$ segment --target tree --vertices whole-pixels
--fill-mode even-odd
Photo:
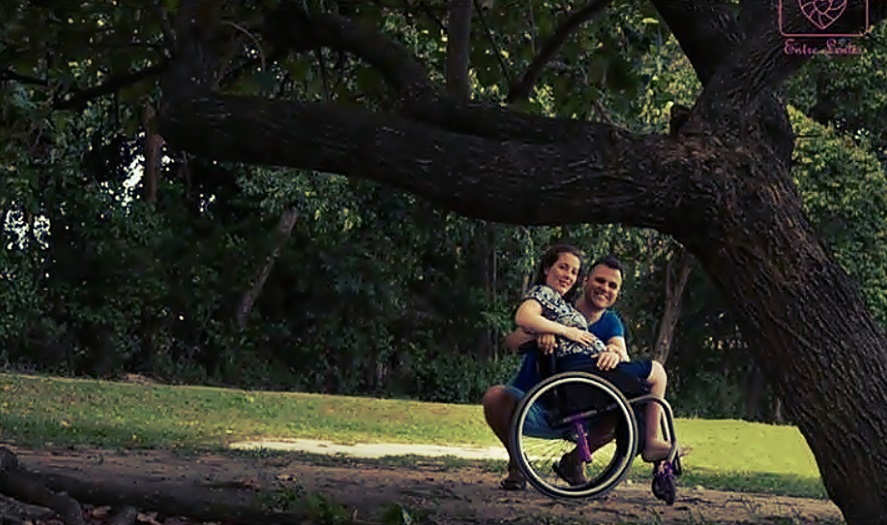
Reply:
[[[864,306],[857,287],[834,260],[809,223],[789,173],[793,140],[785,109],[773,90],[804,63],[803,56],[785,54],[772,7],[743,2],[736,17],[728,5],[715,3],[653,2],[693,65],[704,88],[692,109],[675,121],[669,136],[640,136],[606,124],[540,117],[489,104],[463,103],[440,93],[422,66],[393,41],[335,14],[309,14],[288,4],[274,13],[265,36],[279,47],[297,51],[321,47],[354,53],[382,73],[398,97],[395,111],[382,112],[325,103],[274,100],[218,93],[211,90],[218,63],[205,35],[194,39],[180,29],[180,56],[165,80],[160,131],[174,147],[219,160],[295,166],[378,180],[422,196],[440,206],[477,218],[515,223],[615,222],[653,228],[671,235],[692,253],[731,304],[759,363],[814,452],[828,492],[850,523],[887,522],[887,453],[881,442],[887,431],[887,339]],[[879,22],[887,12],[887,2],[872,5],[872,19]],[[786,21],[796,29],[804,26],[799,16]],[[843,322],[835,323],[835,311],[843,312]]]
[[[668,135],[637,134],[607,122],[587,122],[564,110],[558,118],[525,111],[533,80],[550,69],[573,70],[568,62],[554,64],[550,47],[543,45],[523,76],[508,89],[477,89],[472,100],[444,92],[442,74],[418,61],[403,43],[425,31],[443,31],[442,4],[421,3],[431,14],[420,19],[407,9],[407,31],[371,12],[397,12],[401,4],[381,0],[370,6],[346,1],[325,2],[329,11],[305,9],[297,2],[247,3],[242,10],[208,1],[183,1],[172,19],[158,9],[138,30],[157,47],[159,31],[172,54],[141,58],[141,70],[114,71],[95,86],[66,90],[56,107],[75,107],[94,95],[115,92],[123,85],[164,71],[158,119],[160,134],[171,148],[218,161],[295,167],[375,180],[415,194],[440,207],[471,217],[512,224],[618,223],[654,229],[671,236],[688,250],[731,306],[755,359],[784,402],[788,419],[797,424],[816,457],[828,493],[851,523],[887,523],[887,385],[887,338],[864,305],[857,286],[840,267],[803,212],[801,199],[790,174],[794,140],[784,104],[776,94],[781,84],[804,64],[809,55],[785,53],[774,2],[698,0],[652,0],[649,4],[669,28],[693,66],[702,88],[692,108],[674,107]],[[341,71],[366,79],[367,65],[386,81],[387,91],[371,100],[343,93],[334,101],[278,99],[264,87],[246,95],[225,83],[232,75],[261,63],[267,68],[296,52],[318,57],[319,82],[329,82],[328,60],[351,55],[363,65],[341,60]],[[476,44],[458,56],[478,62],[472,72],[480,78],[505,55],[499,46],[508,31],[494,32],[482,16],[493,2],[473,2],[479,23],[469,37],[487,36],[482,53]],[[556,49],[604,8],[606,1],[593,0],[564,14],[548,40]],[[864,2],[851,3],[833,28],[840,32],[858,31],[858,20],[880,23],[887,15],[887,1],[871,0],[869,18],[863,17]],[[602,67],[587,80],[599,88],[627,75],[618,48],[608,43],[599,63],[623,64],[619,67]],[[803,29],[807,21],[792,11],[782,21],[790,29]],[[231,50],[245,50],[240,64],[230,63]],[[441,52],[438,46],[423,53],[428,64]],[[40,82],[9,70],[4,77]],[[498,16],[511,16],[509,9],[496,5]],[[555,101],[568,88],[553,88]],[[363,80],[365,93],[373,89],[371,80]],[[623,38],[644,38],[628,31]]]

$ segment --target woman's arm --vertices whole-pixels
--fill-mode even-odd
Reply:
[[[552,333],[585,345],[589,345],[593,344],[597,337],[587,331],[575,327],[571,327],[546,319],[542,314],[542,305],[534,299],[527,299],[519,306],[515,317],[515,321],[517,325],[525,330],[540,333]]]

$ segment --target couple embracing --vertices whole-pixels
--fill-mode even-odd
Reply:
[[[583,283],[583,255],[576,247],[561,243],[549,249],[543,256],[531,288],[526,293],[514,316],[518,328],[504,339],[506,346],[513,351],[534,340],[543,354],[554,354],[557,371],[590,370],[613,371],[635,379],[655,395],[664,398],[667,384],[667,375],[661,363],[650,359],[630,360],[626,347],[624,326],[618,316],[610,309],[618,297],[624,279],[621,263],[613,256],[603,257],[592,264]],[[506,490],[524,489],[526,483],[515,462],[508,442],[509,426],[518,402],[541,378],[538,370],[539,352],[528,352],[511,384],[492,386],[482,399],[486,421],[509,452],[508,473],[499,486]],[[658,435],[661,407],[656,403],[647,403],[644,414],[641,457],[648,462],[662,461],[668,454],[671,446]],[[573,485],[585,483],[585,469],[575,449],[565,454],[553,467],[558,476]],[[613,439],[613,428],[594,429],[589,436],[589,444],[593,451]],[[544,414],[531,414],[531,423],[544,432],[547,425]]]

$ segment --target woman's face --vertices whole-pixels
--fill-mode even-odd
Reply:
[[[573,286],[577,279],[581,263],[579,258],[575,254],[565,252],[559,254],[557,261],[545,271],[546,280],[546,284],[561,295],[566,294]]]

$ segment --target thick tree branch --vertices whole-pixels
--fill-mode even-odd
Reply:
[[[519,81],[510,85],[507,100],[511,103],[526,99],[529,95],[530,91],[547,64],[573,33],[604,10],[610,0],[591,0],[586,6],[572,13],[564,20],[560,24],[544,43],[540,51],[534,58]]]
[[[735,19],[736,6],[725,0],[651,0],[690,61],[701,83],[705,85],[742,37],[739,26]]]
[[[85,104],[91,100],[114,93],[125,87],[159,75],[166,71],[170,64],[170,59],[164,59],[160,62],[137,71],[131,72],[113,77],[98,85],[87,88],[71,90],[53,104],[53,108],[62,110],[82,108]]]
[[[635,137],[613,126],[595,125],[593,136],[585,143],[532,145],[517,141],[495,140],[452,133],[394,115],[382,114],[331,104],[305,104],[248,97],[207,94],[196,99],[172,99],[162,112],[161,133],[174,148],[221,161],[297,167],[375,180],[417,194],[441,206],[467,216],[517,224],[563,224],[593,222],[619,222],[667,230],[678,209],[695,198],[689,189],[680,200],[667,197],[675,193],[668,187],[679,180],[662,176],[662,158],[676,149],[665,137]]]
[[[50,84],[47,80],[24,75],[10,69],[6,69],[0,72],[0,81],[11,80],[30,85],[48,86]]]
[[[447,52],[446,69],[447,91],[458,100],[466,101],[470,99],[470,86],[468,73],[469,69],[472,5],[471,0],[449,0],[449,9],[447,33]]]
[[[290,5],[284,10],[277,10],[266,19],[265,36],[279,48],[287,48],[297,51],[326,47],[353,54],[380,71],[390,87],[401,97],[401,110],[407,117],[455,132],[486,137],[538,143],[571,142],[587,140],[593,132],[593,125],[579,121],[518,114],[500,106],[488,104],[465,103],[461,100],[440,94],[438,88],[430,82],[424,69],[404,48],[371,28],[360,26],[346,18],[334,15],[313,15]]]
[[[469,103],[465,104],[443,97],[437,97],[433,99],[407,101],[401,112],[411,119],[456,133],[491,139],[541,144],[571,144],[575,147],[582,147],[582,142],[593,139],[599,124],[567,118],[554,118],[526,113],[520,113],[501,106],[485,103]]]
[[[426,71],[404,48],[373,29],[353,22],[345,17],[331,14],[309,14],[291,3],[269,12],[265,19],[263,35],[276,46],[288,48],[295,51],[305,51],[322,47],[348,52],[363,60],[376,69],[401,98],[411,98],[429,95],[433,90]]]
[[[80,109],[91,100],[115,93],[121,89],[128,86],[158,75],[166,71],[170,64],[170,59],[165,59],[156,64],[137,71],[130,72],[112,77],[95,86],[84,88],[74,87],[64,93],[57,95],[52,107],[58,110]],[[20,74],[12,70],[8,69],[0,72],[0,80],[12,80],[26,84],[37,85],[45,87],[51,86],[49,81]]]
[[[673,193],[653,182],[658,165],[652,159],[663,156],[662,151],[635,151],[641,141],[614,127],[599,124],[519,114],[497,106],[461,103],[437,94],[418,63],[400,46],[371,29],[359,27],[346,18],[329,15],[313,16],[292,7],[274,17],[271,36],[298,50],[327,46],[353,53],[375,66],[402,97],[402,116],[374,114],[336,106],[300,104],[182,91],[166,91],[163,133],[175,147],[215,159],[292,166],[370,178],[419,194],[465,215],[508,222],[527,223],[615,221],[617,216],[627,223],[666,229],[677,205],[670,203],[649,207],[639,217],[608,201],[608,195],[631,208]],[[539,195],[559,210],[556,214],[536,207]],[[605,162],[604,153],[629,160],[624,165],[612,166]],[[605,201],[592,203],[572,196],[582,194]],[[503,197],[508,206],[490,207],[489,202]],[[236,131],[250,129],[248,140],[233,139],[244,135]],[[451,186],[455,182],[464,189],[453,196]],[[299,37],[292,37],[282,28],[294,28]],[[404,152],[423,152],[419,157]]]

